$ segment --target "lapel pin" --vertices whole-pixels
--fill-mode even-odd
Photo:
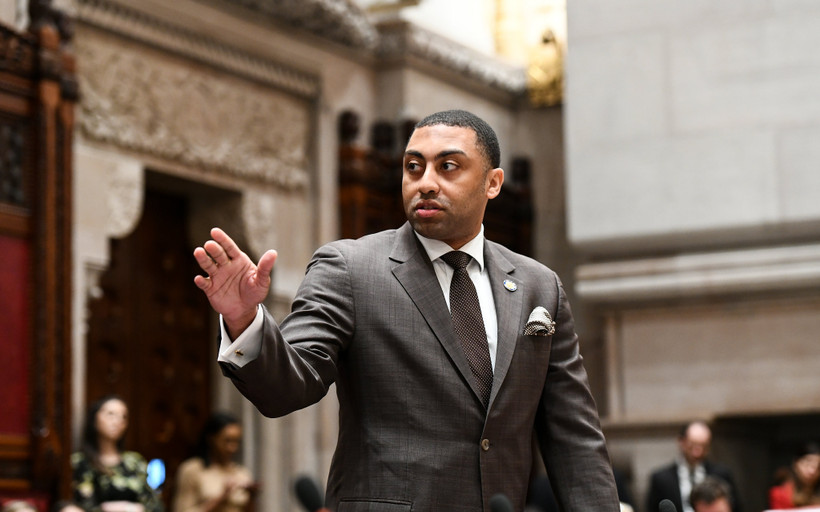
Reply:
[[[503,285],[508,291],[513,292],[517,290],[517,284],[513,281],[509,279],[505,279],[503,282]]]

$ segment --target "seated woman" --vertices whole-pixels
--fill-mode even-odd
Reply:
[[[773,486],[769,491],[769,509],[789,509],[820,505],[820,445],[813,443],[809,443],[798,451],[793,460],[788,477],[783,483]]]
[[[82,436],[81,451],[72,454],[72,484],[75,503],[88,512],[162,512],[162,502],[147,483],[146,461],[139,453],[123,450],[123,442],[128,423],[128,408],[122,399],[110,395],[94,403],[88,409]]]
[[[196,455],[181,464],[177,474],[177,487],[173,505],[174,512],[249,512],[253,510],[254,501],[258,488],[247,468],[235,462],[234,458],[240,446],[242,429],[237,419],[229,414],[215,413],[207,421],[201,434]]]

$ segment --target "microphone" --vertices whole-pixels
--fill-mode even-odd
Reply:
[[[659,502],[659,512],[677,512],[675,505],[668,499],[664,499]]]
[[[499,493],[492,496],[489,501],[489,504],[491,512],[514,512],[513,506],[509,499],[502,493]]]
[[[296,479],[294,486],[296,495],[301,505],[309,512],[330,512],[330,510],[324,506],[324,499],[318,484],[310,477],[303,475]]]

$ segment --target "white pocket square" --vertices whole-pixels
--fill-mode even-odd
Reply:
[[[523,334],[529,336],[552,336],[555,332],[555,323],[552,319],[549,313],[544,307],[538,306],[531,313],[525,326]]]

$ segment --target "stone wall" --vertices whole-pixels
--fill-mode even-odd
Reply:
[[[569,240],[584,258],[576,273],[576,291],[604,340],[606,351],[605,423],[614,458],[631,472],[634,491],[641,501],[650,470],[674,458],[676,428],[689,419],[704,418],[715,425],[715,456],[730,464],[739,478],[747,511],[765,508],[764,490],[784,449],[809,435],[790,426],[796,414],[815,424],[820,404],[820,376],[810,368],[816,351],[820,274],[820,205],[815,198],[818,181],[815,138],[820,134],[820,103],[815,92],[820,86],[820,59],[815,52],[820,32],[820,7],[808,2],[739,1],[703,2],[578,0],[569,3],[569,49],[567,64],[566,121]]]

